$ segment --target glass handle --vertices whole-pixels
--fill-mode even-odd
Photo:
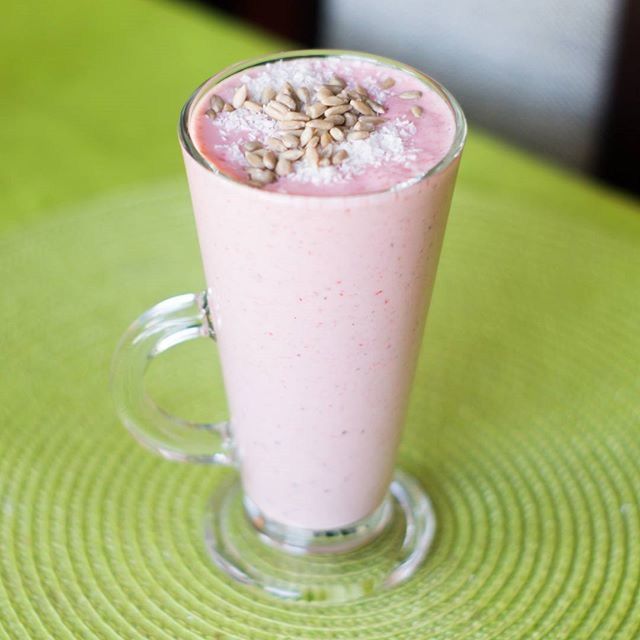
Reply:
[[[229,424],[225,422],[212,424],[195,423],[171,415],[161,409],[145,391],[144,380],[145,372],[153,359],[170,348],[188,341],[205,337],[215,339],[215,333],[210,319],[207,293],[180,295],[164,300],[144,313],[131,325],[122,338],[114,356],[111,375],[111,390],[118,416],[137,441],[150,450],[170,460],[234,466],[233,444]]]

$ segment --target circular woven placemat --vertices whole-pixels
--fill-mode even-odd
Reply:
[[[202,517],[209,494],[226,471],[166,463],[141,450],[117,423],[108,396],[108,366],[115,343],[129,321],[160,298],[201,287],[202,279],[187,194],[182,183],[132,193],[54,215],[47,221],[0,236],[2,387],[0,393],[0,638],[265,638],[325,639],[636,638],[640,632],[640,563],[638,373],[640,311],[637,221],[572,217],[559,210],[530,210],[503,197],[459,190],[449,228],[401,457],[402,464],[429,488],[440,526],[432,552],[417,578],[387,595],[342,607],[313,604],[282,604],[230,582],[212,566],[202,542]],[[210,387],[216,378],[206,346],[176,354],[172,363],[160,363],[151,380],[155,393],[179,410],[212,415]]]

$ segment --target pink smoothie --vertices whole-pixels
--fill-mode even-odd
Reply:
[[[300,59],[255,67],[200,91],[186,118],[191,143],[203,157],[199,163],[189,151],[184,153],[232,423],[245,493],[267,517],[284,524],[313,529],[344,527],[372,513],[381,503],[390,485],[459,160],[451,151],[457,134],[454,115],[448,102],[418,75],[363,59],[332,57]],[[348,159],[336,166],[316,167],[299,160],[289,173],[259,189],[248,185],[243,147],[249,141],[263,142],[278,129],[264,113],[241,114],[242,108],[207,117],[212,91],[229,103],[240,84],[248,86],[248,98],[259,103],[265,87],[289,82],[295,88],[325,84],[336,74],[351,88],[361,84],[385,110],[384,120],[367,139],[337,143],[332,151],[347,149]],[[449,153],[448,162],[431,175],[423,176]],[[420,97],[407,100],[398,96],[407,91],[420,91]],[[389,89],[379,88],[389,77],[395,82]],[[420,106],[420,117],[410,110]]]

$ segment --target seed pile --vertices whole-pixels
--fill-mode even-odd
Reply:
[[[229,104],[217,95],[212,95],[207,116],[214,120],[220,112],[242,109],[255,113],[263,113],[276,123],[278,131],[264,143],[254,140],[244,143],[243,153],[247,164],[248,184],[259,188],[291,173],[295,163],[302,162],[311,167],[326,167],[339,165],[348,158],[347,150],[340,148],[340,144],[346,141],[366,140],[385,120],[385,107],[371,97],[366,89],[359,85],[349,89],[342,78],[333,76],[328,82],[312,89],[307,86],[294,87],[287,81],[278,90],[268,85],[262,92],[259,102],[251,100],[246,84],[242,84],[236,89]],[[408,91],[398,94],[399,98],[409,101],[421,98],[421,91]],[[391,77],[377,83],[381,89],[390,89],[395,83]],[[416,117],[422,116],[422,109],[415,104],[410,111]]]

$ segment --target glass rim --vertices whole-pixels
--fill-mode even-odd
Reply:
[[[304,198],[339,199],[363,197],[384,193],[401,191],[446,170],[461,154],[466,140],[467,132],[467,122],[459,103],[445,87],[430,76],[414,67],[391,58],[354,50],[330,49],[302,49],[274,53],[240,61],[226,67],[210,77],[197,87],[185,103],[180,112],[178,131],[180,143],[187,154],[206,170],[242,188],[246,188],[269,197]],[[202,96],[222,81],[240,72],[269,63],[287,59],[333,57],[335,56],[365,60],[394,68],[412,75],[435,91],[446,101],[454,116],[455,132],[451,146],[443,158],[428,170],[418,174],[409,179],[381,190],[361,193],[333,195],[317,195],[299,194],[255,189],[249,185],[226,174],[204,157],[197,148],[189,131],[189,123],[192,109]]]

